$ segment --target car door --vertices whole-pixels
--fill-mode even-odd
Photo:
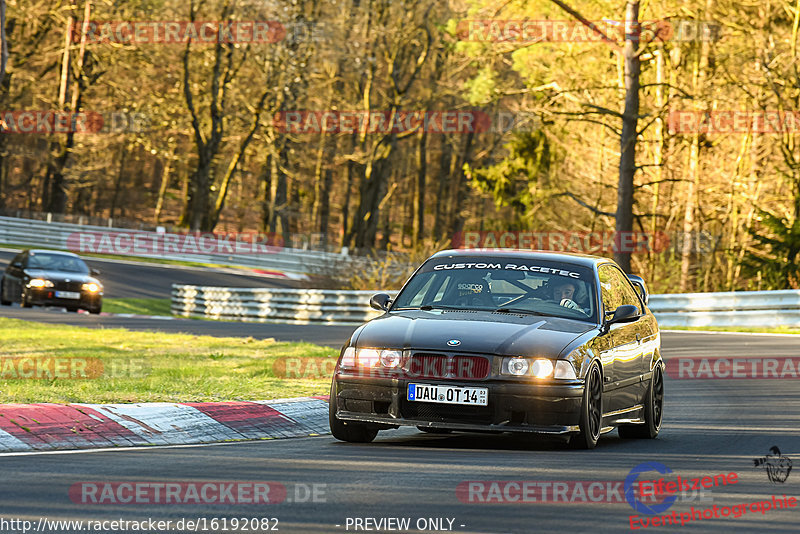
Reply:
[[[605,379],[608,396],[605,406],[606,413],[623,411],[631,408],[638,404],[642,396],[643,386],[641,379],[642,357],[642,336],[643,320],[640,316],[636,321],[611,325],[606,336],[607,340],[601,357],[607,369]],[[598,269],[604,317],[610,318],[616,308],[622,305],[634,305],[643,313],[642,305],[634,288],[622,271],[613,264],[602,264]]]

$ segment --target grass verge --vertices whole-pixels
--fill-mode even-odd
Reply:
[[[154,315],[170,316],[171,312],[170,308],[171,300],[158,298],[112,298],[103,300],[103,311],[108,313],[119,314]]]
[[[321,372],[313,379],[285,379],[273,372],[281,365],[272,366],[284,358],[322,358],[336,360],[337,350],[308,343],[289,343],[249,338],[229,338],[130,331],[123,329],[95,329],[67,326],[54,326],[0,317],[0,339],[4,340],[0,359],[0,403],[56,403],[166,402],[256,400],[329,394],[330,378]],[[93,378],[49,378],[44,369],[60,364],[70,368],[76,361],[85,367]],[[13,378],[23,370],[29,374],[34,367],[41,378]]]
[[[792,334],[800,335],[800,328],[784,327],[700,327],[670,326],[668,327],[659,327],[663,330],[703,331],[736,332],[763,333]]]

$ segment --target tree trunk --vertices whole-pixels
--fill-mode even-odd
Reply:
[[[625,102],[622,123],[618,192],[616,219],[616,242],[614,259],[627,274],[631,269],[631,248],[628,240],[633,229],[633,187],[636,168],[636,149],[639,106],[639,94],[640,58],[636,51],[641,33],[639,23],[639,0],[628,0],[626,7],[626,38],[623,51],[625,67]]]
[[[683,224],[683,238],[681,254],[681,263],[679,288],[682,293],[690,289],[691,266],[694,240],[692,237],[695,230],[695,207],[697,203],[697,189],[699,184],[700,134],[696,131],[692,136],[688,163],[689,181],[687,188]],[[710,42],[705,39],[701,41],[699,57],[695,65],[693,76],[693,94],[695,102],[695,109],[700,111],[706,107],[701,101],[701,96],[704,92],[710,51]],[[704,16],[710,15],[714,0],[706,0]]]
[[[416,220],[413,230],[412,247],[416,247],[420,245],[424,238],[425,201],[426,185],[427,163],[426,145],[427,141],[426,131],[422,129],[419,138],[418,153],[418,168],[416,188]]]

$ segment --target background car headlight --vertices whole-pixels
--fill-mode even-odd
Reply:
[[[43,279],[35,278],[37,279],[31,279],[28,283],[28,287],[33,288],[55,287],[52,281]]]
[[[82,286],[82,290],[94,293],[99,291],[101,289],[99,285],[95,283],[84,283]]]
[[[507,369],[509,374],[516,376],[522,376],[528,373],[529,368],[529,364],[527,360],[523,358],[512,358],[507,360]]]

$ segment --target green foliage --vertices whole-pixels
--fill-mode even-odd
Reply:
[[[465,168],[466,173],[471,179],[471,185],[480,192],[489,193],[497,206],[510,206],[522,217],[531,211],[536,203],[540,202],[547,192],[552,163],[551,145],[545,133],[541,129],[530,133],[516,133],[504,147],[508,155],[496,164],[481,168]]]
[[[744,270],[747,275],[759,277],[765,287],[776,289],[800,289],[800,265],[798,261],[800,257],[800,218],[796,218],[793,222],[763,210],[758,210],[762,225],[767,233],[753,233],[752,237],[764,246],[748,253],[744,263]]]

